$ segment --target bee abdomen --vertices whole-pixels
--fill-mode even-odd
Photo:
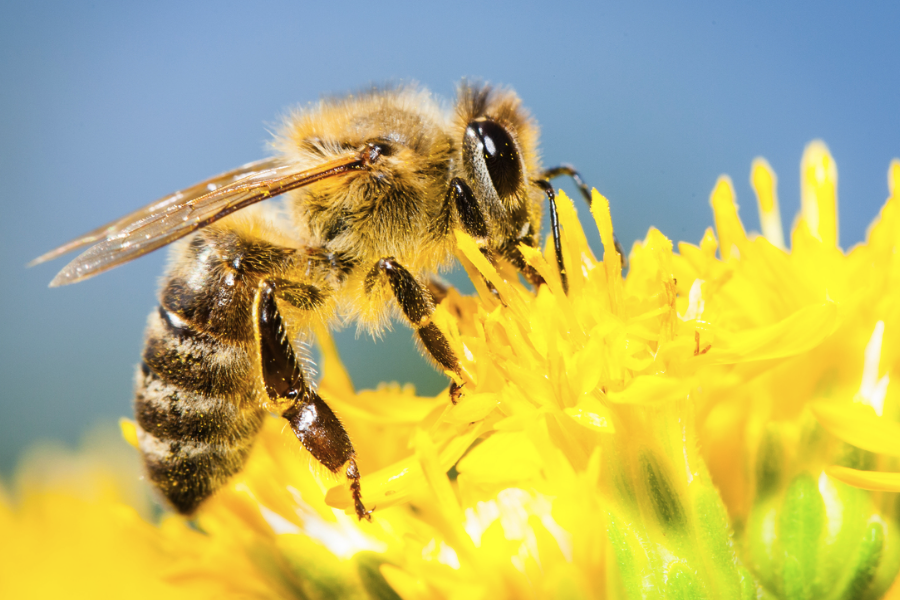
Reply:
[[[149,317],[146,343],[137,378],[135,413],[139,428],[139,444],[149,478],[177,511],[190,514],[233,475],[241,470],[249,454],[252,443],[261,426],[264,413],[252,399],[251,359],[243,345],[215,337],[196,328],[162,306]]]
[[[255,413],[256,409],[238,405],[237,400],[210,396],[184,389],[163,380],[143,363],[138,378],[138,386],[135,399],[135,412],[138,423],[144,430],[162,440],[185,441],[200,443],[227,443],[252,437],[259,428],[259,418],[246,419],[247,412]]]
[[[252,385],[250,357],[242,345],[216,338],[210,334],[199,331],[173,313],[160,306],[149,318],[146,343],[142,359],[163,381],[183,389],[211,396],[228,396],[242,394]]]
[[[163,441],[139,428],[138,438],[148,476],[156,487],[179,513],[188,515],[194,512],[201,503],[219,489],[233,475],[241,470],[250,452],[250,444],[238,446],[233,445],[190,442]]]
[[[149,478],[178,511],[185,514],[192,513],[200,503],[214,492],[243,467],[254,439],[262,424],[264,412],[254,405],[241,405],[237,399],[215,397],[180,388],[162,379],[144,362],[139,369],[135,408],[138,425],[138,440]]]

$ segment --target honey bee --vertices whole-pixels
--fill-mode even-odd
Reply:
[[[570,175],[589,202],[588,189],[575,170],[567,166],[543,170],[538,154],[538,128],[513,91],[463,82],[452,111],[444,111],[428,92],[411,85],[328,99],[289,116],[273,142],[275,156],[243,166],[174,193],[61,246],[33,261],[34,265],[93,244],[52,279],[51,287],[78,282],[184,238],[174,246],[161,286],[158,308],[149,315],[144,351],[136,375],[135,410],[139,445],[148,477],[174,509],[187,516],[242,468],[268,409],[280,413],[309,453],[330,471],[347,475],[358,518],[371,518],[363,502],[355,450],[341,422],[315,390],[308,365],[291,344],[315,324],[349,319],[377,331],[396,310],[414,331],[426,355],[451,378],[451,400],[457,400],[462,382],[460,364],[445,336],[430,318],[442,289],[433,275],[453,261],[457,228],[474,237],[490,260],[508,260],[534,286],[542,284],[541,276],[525,262],[519,245],[538,247],[543,203],[549,201],[552,234],[562,283],[566,285],[554,195],[549,178]],[[250,205],[284,194],[289,218],[274,220]]]

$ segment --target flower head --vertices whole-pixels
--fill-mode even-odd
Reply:
[[[762,235],[750,236],[744,231],[729,178],[720,178],[710,198],[716,223],[697,245],[672,243],[655,228],[632,248],[624,276],[606,199],[595,192],[589,212],[605,248],[600,260],[587,245],[575,206],[562,193],[558,203],[569,289],[565,294],[551,244],[544,253],[523,246],[524,258],[548,283],[533,291],[508,266],[490,263],[471,238],[458,234],[458,255],[477,289],[473,298],[452,291],[433,315],[463,363],[463,396],[452,406],[445,393],[430,399],[395,384],[357,393],[326,332],[319,332],[324,374],[319,392],[344,422],[357,448],[366,505],[375,507],[372,523],[356,521],[347,485],[315,466],[280,422],[267,421],[244,471],[202,507],[194,522],[166,515],[154,526],[114,494],[88,500],[58,494],[53,486],[20,492],[20,501],[0,504],[0,524],[9,542],[0,558],[0,582],[33,582],[29,575],[45,567],[40,549],[54,547],[74,575],[55,589],[70,595],[80,573],[102,578],[123,596],[296,598],[520,598],[527,597],[634,598],[875,597],[885,592],[900,567],[899,532],[894,497],[877,489],[897,491],[899,402],[889,381],[900,352],[893,333],[900,325],[900,262],[893,258],[900,235],[900,163],[891,164],[891,196],[864,243],[845,253],[837,246],[836,167],[824,144],[814,142],[803,156],[802,210],[786,251],[773,172],[764,160],[755,161],[750,178],[759,199]],[[134,438],[133,425],[123,423],[126,440]]]

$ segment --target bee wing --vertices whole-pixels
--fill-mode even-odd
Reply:
[[[279,158],[270,158],[246,164],[234,170],[220,174],[190,187],[170,194],[142,208],[70,241],[44,254],[28,263],[28,267],[52,260],[72,251],[114,236],[135,223],[157,213],[163,212],[172,205],[191,201],[217,189],[259,172],[282,166],[283,160]]]
[[[54,287],[78,282],[134,259],[175,241],[244,207],[320,180],[361,168],[366,163],[362,155],[350,154],[304,170],[279,158],[269,159],[248,164],[156,201],[126,216],[76,239],[36,259],[32,264],[40,263],[101,239],[62,269],[49,284]]]

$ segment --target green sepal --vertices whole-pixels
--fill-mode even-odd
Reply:
[[[782,551],[782,584],[785,597],[798,600],[811,600],[816,597],[814,586],[825,526],[825,505],[815,480],[809,473],[803,473],[795,478],[788,487],[778,522]]]
[[[688,566],[680,562],[673,562],[667,570],[665,592],[664,596],[666,600],[705,600],[709,598],[702,584],[698,579],[696,573]]]
[[[823,542],[823,550],[820,555],[820,564],[818,569],[817,588],[822,594],[835,599],[842,597],[841,593],[855,576],[855,564],[852,559],[865,536],[873,509],[871,493],[823,476],[819,486],[826,508],[826,529],[830,532]]]
[[[882,523],[875,521],[869,523],[864,532],[862,540],[852,560],[850,570],[851,576],[843,593],[838,597],[842,600],[847,600],[863,598],[875,579],[883,554],[885,542],[885,532]]]
[[[616,573],[616,583],[623,598],[638,599],[643,598],[642,591],[644,584],[643,574],[647,571],[648,564],[647,555],[639,539],[610,512],[607,516],[607,534],[615,561]]]
[[[314,539],[303,534],[283,534],[276,537],[276,544],[292,576],[284,579],[287,596],[309,600],[323,600],[331,598],[365,599],[365,595],[351,567]],[[280,565],[282,561],[270,559],[257,561],[261,565]]]
[[[727,513],[717,491],[707,477],[696,477],[689,487],[694,518],[693,538],[696,542],[695,558],[699,563],[698,567],[705,575],[706,585],[713,591],[715,596],[732,598],[745,597],[741,581],[745,574],[752,581],[750,574],[736,565],[734,549],[731,540],[731,533]]]
[[[370,598],[374,600],[401,600],[401,598],[387,582],[381,572],[380,566],[386,562],[382,555],[371,551],[362,551],[353,556],[353,561],[356,566],[359,578],[365,590]]]
[[[762,590],[749,570],[744,567],[738,567],[738,572],[740,579],[739,583],[740,587],[740,596],[741,600],[761,600],[767,597]]]
[[[756,493],[759,500],[778,490],[780,486],[785,462],[782,437],[774,424],[768,424],[760,444],[756,465]]]
[[[668,475],[651,455],[643,454],[640,459],[641,470],[643,475],[647,491],[657,518],[663,530],[672,530],[682,532],[686,524],[685,511],[676,489],[670,480]]]
[[[749,559],[748,563],[765,588],[776,598],[838,600],[880,597],[890,585],[900,566],[900,550],[894,540],[898,533],[895,521],[879,515],[871,493],[839,482],[822,475],[817,480],[811,473],[802,473],[793,479],[781,496],[772,495],[759,499],[752,508],[743,537],[743,546]]]

